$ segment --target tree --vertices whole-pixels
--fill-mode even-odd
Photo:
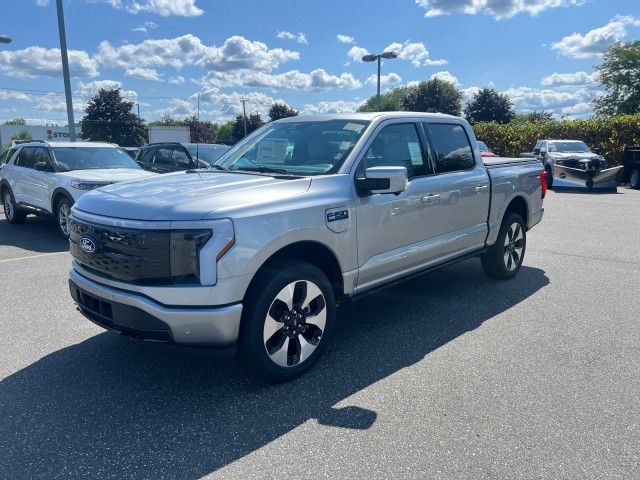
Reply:
[[[420,82],[415,88],[411,89],[407,96],[401,101],[401,109],[406,111],[427,112],[433,112],[449,114],[459,116],[461,112],[461,107],[462,93],[454,84],[438,78],[430,79],[432,80]]]
[[[23,126],[27,125],[26,120],[23,118],[13,118],[15,119],[8,120],[3,123],[6,125],[18,125]]]
[[[260,113],[256,113],[248,116],[246,121],[247,129],[247,135],[248,135],[266,123],[262,119]],[[235,120],[233,124],[233,137],[235,143],[245,137],[244,132],[244,120],[242,115],[238,115]]]
[[[599,78],[599,83],[604,86],[607,94],[597,97],[593,102],[593,107],[597,114],[604,116],[635,114],[640,114],[640,41],[622,43],[620,42],[611,46],[604,54],[602,63],[595,68]]]
[[[234,129],[235,121],[230,121],[220,125],[217,134],[217,142],[226,144],[231,145],[235,143],[234,134]]]
[[[388,91],[388,92],[381,94],[380,103],[380,109],[378,109],[377,95],[372,96],[362,105],[358,109],[359,112],[390,111],[397,111],[401,110],[401,106],[403,101],[413,89],[414,91],[416,87],[409,87],[406,86],[402,87],[397,87]]]
[[[297,116],[299,112],[291,108],[283,103],[275,102],[270,108],[268,114],[271,121],[273,121],[284,118],[290,117]]]
[[[523,114],[517,114],[512,120],[512,122],[520,124],[525,123],[539,123],[551,121],[554,119],[553,112],[552,111],[541,111],[534,111]]]
[[[120,88],[111,90],[101,89],[89,102],[85,110],[86,114],[81,121],[81,125],[84,139],[116,143],[123,146],[136,146],[141,145],[146,141],[147,131],[140,117],[132,112],[134,102],[123,99]]]
[[[211,121],[200,121],[196,116],[186,117],[182,120],[173,118],[169,115],[165,115],[161,119],[149,123],[149,127],[156,126],[188,126],[190,130],[190,134],[191,142],[196,143],[215,143],[219,126]]]
[[[465,107],[465,116],[470,123],[486,122],[493,121],[500,123],[508,123],[514,118],[515,114],[512,101],[508,95],[502,94],[491,88],[483,88],[474,94]]]
[[[11,136],[11,140],[32,140],[32,136],[31,133],[25,130]]]

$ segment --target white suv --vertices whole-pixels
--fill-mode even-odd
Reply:
[[[69,232],[67,221],[71,206],[86,192],[102,186],[121,181],[147,178],[156,175],[142,169],[124,150],[112,144],[93,142],[61,142],[51,143],[40,141],[33,141],[15,146],[14,152],[9,152],[10,158],[6,158],[6,163],[0,165],[0,193],[7,221],[14,224],[25,223],[27,213],[55,215],[61,234],[68,238]]]

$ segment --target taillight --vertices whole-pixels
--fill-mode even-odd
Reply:
[[[546,170],[542,170],[539,176],[541,187],[541,198],[544,199],[547,192],[547,176],[548,174]]]

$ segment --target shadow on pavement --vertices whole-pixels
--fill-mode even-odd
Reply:
[[[25,223],[21,225],[12,225],[6,219],[3,213],[0,213],[0,244],[12,246],[28,251],[43,253],[61,252],[69,249],[68,241],[64,239],[58,231],[58,226],[53,218],[47,218],[29,215]]]
[[[484,276],[477,260],[471,260],[350,303],[341,309],[335,338],[316,367],[308,375],[287,384],[267,386],[246,377],[233,360],[222,364],[203,352],[135,342],[105,332],[78,344],[56,351],[0,382],[0,470],[6,478],[100,477],[105,478],[141,477],[200,478],[268,444],[309,419],[335,428],[368,429],[376,422],[377,412],[355,406],[333,407],[337,403],[401,369],[423,360],[429,362],[428,354],[531,296],[550,282],[542,270],[524,266],[516,278],[506,282],[490,281]]]

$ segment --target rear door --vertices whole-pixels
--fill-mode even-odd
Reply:
[[[48,171],[41,171],[33,169],[31,173],[31,187],[35,206],[39,207],[48,211],[52,211],[51,200],[51,196],[55,186],[55,175],[52,162],[47,148],[43,147],[36,147],[34,155],[34,165],[40,162],[48,165]]]
[[[25,203],[31,205],[35,205],[35,200],[33,196],[34,189],[32,185],[33,181],[32,174],[35,161],[35,147],[23,147],[20,150],[14,162],[12,170],[13,182],[10,181],[16,203]]]
[[[441,180],[442,191],[441,195],[442,212],[439,235],[443,235],[441,254],[460,254],[484,247],[488,229],[487,221],[490,199],[490,181],[480,155],[476,156],[472,144],[472,140],[463,125],[456,123],[430,122],[423,124],[434,152],[436,173]]]

